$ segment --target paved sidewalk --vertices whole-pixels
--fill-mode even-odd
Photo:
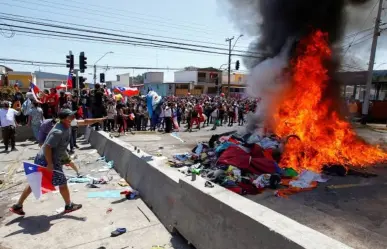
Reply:
[[[0,249],[45,248],[98,248],[102,246],[108,248],[131,248],[150,249],[154,246],[163,246],[160,248],[189,248],[186,242],[179,237],[172,236],[144,203],[141,199],[129,200],[118,198],[87,198],[88,192],[110,190],[121,190],[125,188],[118,185],[120,178],[113,169],[106,172],[98,172],[106,163],[95,161],[100,156],[87,144],[83,144],[80,140],[81,149],[77,150],[75,162],[80,166],[81,173],[97,178],[104,177],[111,179],[108,184],[100,185],[100,189],[90,189],[85,187],[85,183],[70,184],[71,195],[74,202],[83,204],[83,208],[73,213],[64,215],[58,213],[65,206],[59,192],[48,193],[38,201],[31,195],[27,200],[24,207],[26,213],[26,217],[19,217],[8,212],[8,207],[17,200],[26,183],[24,172],[20,172],[24,160],[31,161],[38,150],[38,146],[30,142],[17,143],[19,151],[6,154],[0,154],[0,178],[4,183],[0,185]],[[121,226],[127,229],[127,233],[115,238],[110,238],[110,232]],[[74,171],[66,169],[65,174],[74,175]],[[106,211],[112,209],[111,213]]]

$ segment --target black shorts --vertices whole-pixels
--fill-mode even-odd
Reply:
[[[67,184],[67,180],[65,175],[64,175],[62,166],[59,164],[54,164],[54,170],[53,174],[52,183],[54,186],[60,186],[65,185]],[[45,159],[40,159],[39,157],[35,157],[34,164],[41,165],[39,166],[46,167],[47,165],[47,163]]]

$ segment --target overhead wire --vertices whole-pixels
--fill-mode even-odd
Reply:
[[[367,17],[364,21],[362,27],[363,30],[365,23],[366,25],[367,20],[368,20],[375,9],[377,5],[378,1],[379,0],[375,0],[375,3],[369,13]],[[344,53],[343,57],[345,57],[347,53],[351,47],[353,43],[357,36],[360,32],[358,32],[354,37],[352,41],[348,46]]]
[[[125,26],[133,28],[135,28],[139,27],[138,25],[134,26],[123,22],[114,22],[107,20],[102,20],[101,18],[95,19],[97,18],[91,18],[86,16],[82,16],[82,20],[88,20],[90,21],[104,23],[104,24],[108,23],[116,25]],[[72,15],[67,9],[66,13],[62,13],[54,10],[59,10],[59,11],[64,8],[62,8],[55,6],[47,6],[52,9],[49,10],[50,12],[51,13],[59,15],[64,15],[67,17],[74,18],[78,18],[81,16],[77,15]],[[24,9],[26,9],[34,11],[41,13],[43,9],[39,8],[32,8],[29,6],[24,6],[12,4],[8,3],[0,2],[0,4],[5,5],[12,7],[16,7]],[[200,35],[204,35],[203,30],[200,31],[198,36],[198,32],[197,31],[194,35],[192,32],[188,33],[184,33],[184,31],[188,31],[186,29],[182,28],[179,31],[180,35],[187,36],[191,36],[196,38],[200,37]],[[166,32],[171,33],[171,30],[162,30],[147,26],[143,28],[152,31],[161,32],[165,33]],[[76,9],[78,10],[74,10],[74,11],[82,13],[87,13],[83,10]],[[35,1],[34,3],[30,2],[30,4],[32,4],[36,7]],[[116,16],[109,17],[116,20]],[[44,7],[44,5],[39,5],[39,7]],[[207,35],[206,39],[209,39],[209,36]],[[99,13],[98,16],[102,16]],[[157,23],[155,26],[159,26]],[[22,1],[25,2],[27,1]]]
[[[221,48],[212,46],[208,46],[197,44],[177,42],[168,41],[164,40],[156,39],[152,39],[134,36],[123,35],[115,33],[105,32],[95,30],[91,30],[72,27],[62,25],[58,25],[45,22],[32,21],[25,19],[5,17],[2,17],[3,20],[25,23],[35,25],[48,27],[75,31],[89,33],[97,34],[101,35],[118,37],[122,38],[126,38],[136,40],[145,41],[153,43],[158,43],[158,45],[163,44],[168,44],[184,46],[209,49],[223,51],[227,51],[228,56],[228,48]],[[255,53],[255,57],[259,57],[259,53],[249,52],[237,50],[233,51],[238,52],[247,53],[242,56],[252,57]],[[198,50],[195,49],[191,51]],[[170,47],[172,46],[167,45]]]
[[[11,63],[24,63],[27,65],[53,66],[54,68],[55,66],[62,67],[67,65],[65,63],[53,62],[36,61],[32,60],[13,59],[9,58],[0,58],[0,61]],[[109,66],[108,65],[109,69],[133,69],[144,70],[148,69],[149,70],[180,70],[184,68],[172,67],[157,67],[137,66]],[[100,68],[106,68],[106,66],[98,66],[98,65],[95,67]]]
[[[225,48],[229,45],[225,44],[212,42],[195,40],[185,39],[174,37],[164,36],[145,33],[139,32],[133,32],[126,30],[119,29],[105,28],[88,25],[81,24],[77,24],[77,26],[86,28],[90,28],[102,30],[113,31],[123,33],[131,33],[131,34],[147,36],[152,37],[169,39],[176,40],[184,41],[201,43],[205,44],[209,44],[221,46],[225,46]],[[34,19],[44,21],[52,22],[62,24],[70,25],[74,25],[74,23],[64,22],[45,18],[33,17],[33,18]],[[11,17],[28,18],[32,18],[20,15],[1,12],[0,11],[0,15],[3,15]]]
[[[47,5],[39,3],[39,6],[45,6],[57,8],[59,5],[62,9],[72,11],[80,12],[94,15],[97,14],[102,17],[115,18],[119,17],[125,20],[125,19],[133,22],[137,22],[140,20],[145,23],[156,24],[159,26],[164,26],[170,28],[175,28],[182,29],[180,28],[189,29],[196,32],[204,32],[210,34],[215,32],[219,32],[219,30],[213,30],[205,29],[204,31],[202,27],[194,27],[189,25],[185,25],[185,23],[177,23],[165,22],[165,19],[155,20],[149,20],[149,18],[139,17],[132,18],[126,15],[121,14],[114,12],[109,11],[105,8],[101,9],[94,9],[89,6],[82,9],[82,6],[70,5],[67,2],[66,4],[57,2],[53,3],[52,1],[42,0],[37,0],[33,2],[24,0],[17,0],[17,2],[31,3],[36,4],[36,1],[50,4],[52,5]],[[127,14],[127,11],[124,12]]]
[[[114,8],[113,8],[109,6],[105,6],[94,4],[87,3],[87,5],[88,7],[93,6],[97,7],[97,8],[105,10],[108,9],[115,11],[127,13],[132,13],[136,15],[151,17],[153,17],[158,20],[157,21],[161,19],[164,20],[171,20],[169,21],[174,22],[176,21],[172,19],[164,16],[154,16],[147,14],[135,12],[134,11],[125,9],[125,10]],[[67,0],[67,2],[71,2],[76,3],[83,4],[86,2],[80,2],[73,0]],[[198,26],[202,26],[202,24],[200,23],[195,23],[191,22],[188,24]]]
[[[116,43],[107,41],[87,39],[79,39],[74,37],[61,35],[50,36],[48,35],[38,35],[41,33],[35,32],[28,32],[28,33],[16,31],[15,33],[22,36],[40,38],[50,39],[57,40],[64,40],[81,42],[88,43],[110,44],[115,45],[134,46],[129,44],[121,43]],[[160,50],[167,51],[171,51],[177,53],[184,53],[197,54],[203,54],[203,52],[198,52],[179,50],[170,49],[163,47],[152,47],[148,46],[145,48],[149,49],[153,49],[158,51]],[[206,53],[207,56],[222,56],[224,55],[214,54],[210,54]],[[149,58],[147,57],[142,57],[134,56],[137,58]],[[125,53],[125,56],[129,55]],[[132,55],[129,56],[132,58]],[[13,45],[15,44],[10,44]],[[118,53],[113,53],[116,54]]]
[[[171,48],[179,50],[185,50],[206,53],[224,55],[228,55],[228,53],[224,52],[211,51],[211,50],[196,49],[187,47],[182,47],[169,45],[152,43],[139,41],[135,40],[130,40],[120,39],[108,37],[95,36],[83,34],[79,34],[67,32],[58,31],[29,27],[17,25],[13,25],[9,24],[9,26],[13,28],[15,32],[22,32],[32,34],[60,37],[83,39],[85,40],[102,41],[117,44],[124,44],[144,47]],[[251,57],[258,58],[255,56],[243,55],[237,54],[233,54],[242,57]]]

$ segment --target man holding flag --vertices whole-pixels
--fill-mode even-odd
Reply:
[[[37,166],[47,168],[39,171],[48,170],[52,177],[52,180],[50,186],[32,186],[31,182],[29,178],[30,185],[26,187],[20,197],[18,202],[10,208],[10,211],[19,215],[25,215],[23,208],[23,204],[26,199],[31,193],[33,190],[35,194],[37,188],[42,188],[41,193],[48,189],[50,190],[54,186],[59,186],[59,190],[65,202],[65,213],[70,213],[83,207],[79,204],[72,203],[70,197],[70,193],[60,160],[63,153],[65,153],[70,141],[70,133],[71,123],[75,116],[75,112],[68,109],[62,109],[58,114],[59,122],[52,129],[49,133],[43,145],[37,155],[34,162]],[[32,171],[34,167],[29,166],[26,171]],[[35,188],[31,189],[31,187]]]

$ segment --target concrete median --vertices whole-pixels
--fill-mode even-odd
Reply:
[[[113,160],[117,172],[130,183],[132,187],[140,191],[140,195],[144,201],[158,217],[167,229],[171,231],[176,230],[198,249],[216,249],[231,248],[235,249],[260,248],[351,248],[344,244],[257,203],[251,201],[219,186],[212,188],[205,188],[205,179],[198,177],[195,181],[171,168],[163,166],[159,160],[149,160],[149,155],[142,151],[138,152],[129,144],[114,138],[110,138],[107,133],[91,131],[90,144],[109,160]]]
[[[16,128],[16,134],[15,138],[16,142],[24,142],[27,140],[35,140],[32,130],[33,129],[29,126],[19,126],[17,127]],[[79,127],[78,132],[78,136],[79,136],[83,135],[85,131],[85,127]],[[0,131],[0,140],[2,140],[2,134]]]

